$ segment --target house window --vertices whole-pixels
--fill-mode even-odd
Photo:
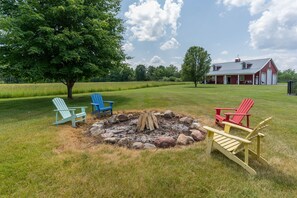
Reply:
[[[217,71],[222,67],[220,66],[213,65],[213,71]]]
[[[250,69],[252,65],[251,63],[242,62],[242,69]]]
[[[247,66],[246,62],[242,62],[242,69],[246,69],[247,67]]]

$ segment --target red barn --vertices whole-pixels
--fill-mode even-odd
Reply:
[[[241,84],[262,85],[273,85],[277,84],[277,78],[278,70],[275,64],[271,58],[241,61],[239,58],[236,58],[234,62],[216,63],[212,65],[210,71],[207,75],[207,80],[206,78],[207,83],[218,84]]]

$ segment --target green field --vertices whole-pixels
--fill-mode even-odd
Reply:
[[[67,89],[65,84],[59,83],[37,83],[35,84],[0,84],[0,98],[6,98],[27,97],[56,95],[63,94],[67,94]],[[73,94],[79,93],[100,92],[114,91],[134,89],[144,88],[151,87],[155,87],[171,85],[180,84],[186,84],[188,83],[174,82],[165,82],[161,81],[157,82],[152,81],[140,82],[133,82],[104,82],[82,83],[76,83],[73,88]]]
[[[65,98],[66,89],[61,91],[57,83],[53,88],[49,88],[43,92],[42,87],[38,94],[34,94],[35,85],[26,85],[26,88],[16,85],[12,88],[7,85],[0,85],[0,90],[6,93],[0,97],[17,97],[19,98],[0,98],[0,197],[237,197],[296,197],[297,191],[297,126],[296,122],[297,96],[287,96],[285,85],[270,86],[230,85],[200,85],[195,89],[192,84],[175,85],[132,89],[125,89],[117,86],[130,86],[130,83],[110,83],[111,89],[106,89],[105,83],[96,83],[96,90],[91,88],[92,83],[77,83],[76,88],[80,94],[74,94],[74,100],[65,102],[70,106],[87,105],[89,114],[91,110],[89,91],[100,91],[106,100],[114,100],[114,111],[121,111],[151,109],[165,110],[170,109],[176,112],[192,115],[205,124],[213,126],[214,107],[237,107],[243,98],[249,97],[254,99],[255,104],[251,110],[251,126],[272,115],[273,119],[268,129],[264,131],[265,135],[263,142],[263,155],[268,161],[271,166],[266,167],[251,160],[251,165],[257,172],[257,176],[251,176],[242,168],[218,152],[214,152],[210,157],[205,154],[206,145],[205,141],[186,147],[151,151],[143,151],[129,150],[108,145],[101,145],[89,144],[76,137],[83,137],[80,129],[72,129],[70,123],[56,127],[52,125],[55,118],[54,109],[51,99],[56,96]],[[19,97],[40,95],[35,97]],[[27,91],[32,94],[26,96]],[[51,87],[48,83],[44,85]]]

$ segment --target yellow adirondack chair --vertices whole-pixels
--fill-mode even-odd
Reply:
[[[212,128],[207,126],[203,126],[207,131],[208,135],[207,136],[207,153],[210,154],[213,149],[217,149],[227,157],[233,161],[241,166],[251,174],[255,176],[256,172],[253,168],[249,166],[249,154],[257,160],[263,164],[268,165],[268,163],[260,154],[261,150],[260,145],[261,138],[265,136],[261,133],[259,131],[268,126],[267,122],[271,120],[271,116],[260,123],[253,129],[246,128],[238,125],[227,122],[224,122],[225,126],[226,132]],[[250,133],[244,138],[232,135],[228,133],[231,127],[233,127]],[[253,139],[256,138],[256,142],[257,146],[256,151],[252,151],[250,147]],[[235,155],[240,152],[244,150],[244,161]]]

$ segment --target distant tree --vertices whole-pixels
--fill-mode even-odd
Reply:
[[[179,78],[180,76],[180,74],[177,67],[173,65],[170,65],[164,69],[166,69],[166,77],[174,77]]]
[[[147,80],[152,81],[158,80],[157,79],[155,73],[156,72],[156,68],[153,66],[149,66],[147,69]]]
[[[278,81],[281,82],[288,82],[290,80],[297,80],[297,74],[294,69],[286,69],[288,70],[280,71],[278,73]]]
[[[5,72],[11,75],[25,77],[30,80],[35,81],[42,79],[53,79],[61,82],[67,86],[68,94],[68,98],[72,98],[72,89],[75,83],[80,79],[93,77],[103,73],[107,74],[109,69],[120,66],[120,63],[125,57],[121,47],[122,34],[123,30],[122,20],[116,17],[120,9],[121,0],[57,0],[53,1],[45,0],[32,0],[28,1],[10,0],[1,0],[0,5],[0,65],[6,65]]]
[[[161,65],[157,67],[156,66],[155,77],[157,80],[160,80],[164,77],[168,77],[166,75],[166,71],[165,66]]]
[[[184,80],[189,80],[194,82],[195,87],[197,87],[198,82],[203,80],[205,76],[209,71],[211,62],[211,60],[210,56],[204,48],[197,46],[193,46],[188,49],[184,58],[184,61],[182,65],[182,76]]]
[[[146,79],[146,67],[143,65],[138,65],[135,70],[135,77],[137,81],[145,81]]]

